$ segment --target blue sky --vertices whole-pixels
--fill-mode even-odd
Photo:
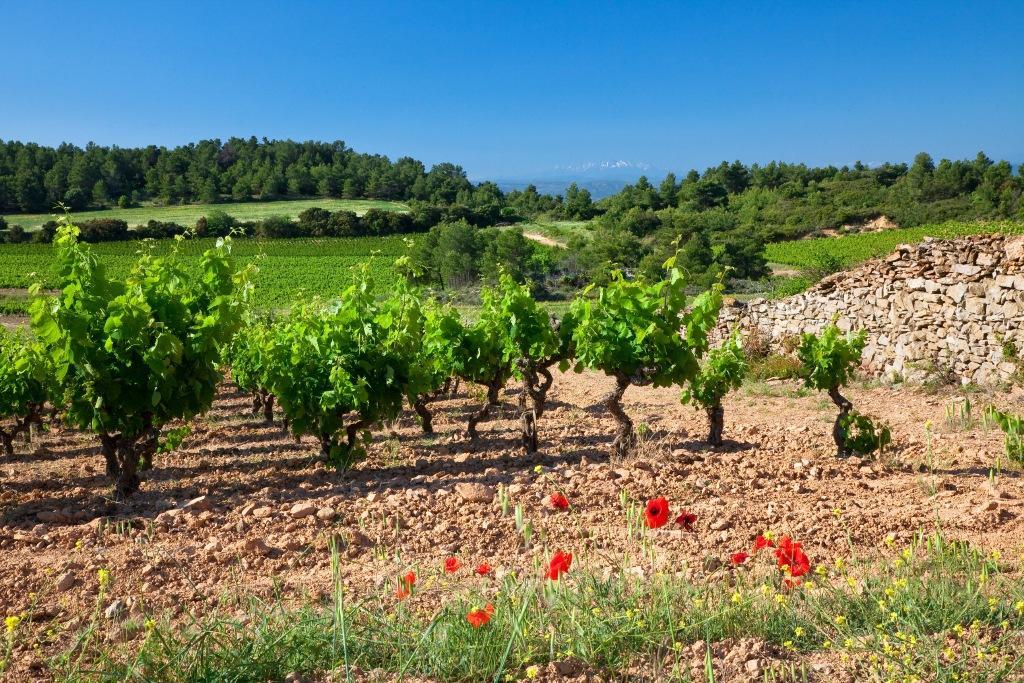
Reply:
[[[358,150],[462,164],[473,178],[518,176],[562,165],[621,158],[681,171],[737,158],[749,162],[777,159],[817,164],[907,160],[923,149],[938,157],[971,157],[981,148],[994,157],[1024,162],[1024,2],[507,2],[138,2],[60,3],[2,0],[0,11],[4,24],[0,137],[45,143],[172,144],[233,135],[345,141]]]

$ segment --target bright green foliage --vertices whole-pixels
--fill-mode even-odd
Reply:
[[[576,322],[573,338],[576,345],[576,371],[585,367],[602,371],[609,375],[629,378],[633,384],[649,384],[660,387],[682,384],[698,372],[698,360],[708,348],[707,334],[715,324],[721,303],[721,287],[717,286],[697,296],[688,309],[682,272],[672,267],[666,279],[653,284],[626,280],[618,273],[608,286],[597,289],[595,298],[586,296],[593,288],[589,288],[571,306],[571,313]]]
[[[28,430],[33,422],[40,423],[42,410],[50,395],[52,372],[47,355],[43,346],[26,335],[9,331],[5,328],[0,328],[0,418],[14,418],[14,425],[8,429],[0,429],[0,440],[7,455],[13,454],[12,437]]]
[[[851,452],[861,455],[868,455],[877,451],[881,452],[891,441],[891,433],[889,427],[883,424],[876,425],[872,419],[865,415],[852,411],[843,417],[841,425],[845,433],[845,444]]]
[[[299,308],[274,326],[268,337],[270,370],[268,388],[278,401],[295,435],[312,434],[320,439],[322,452],[329,462],[341,468],[348,468],[365,453],[356,443],[357,436],[381,420],[399,414],[408,379],[408,359],[399,334],[394,333],[399,323],[390,309],[377,307],[365,270],[345,292],[338,303],[328,309],[315,304]],[[342,444],[337,437],[344,430],[348,437]]]
[[[167,421],[192,417],[208,409],[221,378],[218,366],[223,348],[241,324],[244,300],[248,292],[248,271],[239,271],[232,262],[230,240],[220,240],[200,258],[198,277],[185,272],[176,251],[160,258],[144,251],[124,280],[110,278],[89,246],[78,243],[78,228],[69,224],[58,229],[55,242],[61,292],[55,297],[42,297],[38,285],[33,290],[32,326],[49,355],[69,423],[99,433],[107,451],[109,473],[118,475],[118,493],[127,496],[139,485],[134,471],[139,457],[150,458],[152,453],[135,453],[136,442],[145,435],[148,441]],[[117,464],[112,459],[112,450],[117,451]]]
[[[709,418],[709,433],[708,442],[713,446],[722,445],[722,434],[724,427],[724,411],[722,405],[722,399],[730,390],[738,388],[746,375],[747,365],[739,330],[736,330],[722,345],[710,351],[706,360],[699,371],[683,390],[681,399],[684,403],[695,402],[705,409]]]
[[[866,338],[865,330],[843,336],[834,322],[825,328],[820,335],[809,333],[804,334],[796,353],[801,363],[801,375],[807,388],[826,391],[840,411],[833,426],[833,437],[839,456],[847,456],[857,451],[854,446],[866,447],[867,440],[873,440],[877,447],[878,441],[874,439],[874,429],[869,420],[866,425],[852,418],[852,403],[840,394],[839,388],[848,383],[860,361]],[[851,426],[859,432],[852,442],[848,431]],[[867,425],[872,426],[866,437],[864,429]]]
[[[812,389],[828,391],[847,384],[860,362],[861,356],[866,340],[866,334],[864,330],[842,336],[836,324],[829,324],[819,336],[812,333],[804,333],[797,354],[803,366],[803,377],[806,386]]]
[[[240,391],[251,393],[253,397],[253,415],[263,411],[267,422],[272,422],[274,397],[269,391],[270,381],[269,373],[272,367],[268,352],[269,347],[268,340],[269,331],[272,327],[272,320],[269,316],[250,313],[243,326],[236,334],[232,340],[227,353],[232,379]]]
[[[270,317],[251,315],[232,340],[227,355],[231,368],[232,379],[240,390],[250,392],[266,388],[269,382],[267,375],[269,367],[269,360],[265,355],[267,347],[267,336],[272,325]]]
[[[510,275],[502,273],[496,287],[485,287],[481,294],[482,300],[480,316],[476,322],[467,328],[464,336],[465,360],[460,376],[468,381],[479,383],[487,387],[487,400],[480,410],[471,416],[467,432],[472,439],[476,437],[476,424],[487,416],[491,407],[497,404],[499,391],[513,375],[520,376],[537,372],[532,365],[557,353],[559,346],[559,340],[548,315],[534,300],[527,285],[518,285]]]
[[[432,434],[432,415],[427,407],[428,402],[439,397],[454,376],[461,372],[465,359],[463,340],[465,331],[458,313],[452,306],[440,304],[431,298],[422,303],[422,331],[419,342],[412,354],[409,366],[409,379],[406,391],[407,399],[417,413],[424,431]]]
[[[720,283],[697,296],[688,308],[683,276],[672,259],[668,259],[666,279],[652,284],[626,280],[617,272],[607,286],[598,288],[594,297],[589,297],[592,287],[573,303],[570,310],[575,326],[572,335],[575,346],[575,371],[581,371],[584,367],[602,371],[616,379],[616,387],[603,401],[618,423],[614,446],[619,453],[629,452],[636,441],[632,422],[622,409],[621,398],[630,384],[663,387],[682,384],[694,378],[699,370],[699,360],[708,349],[708,332],[714,327],[722,300]]]
[[[996,424],[1004,433],[1004,446],[1006,455],[1013,461],[1024,466],[1024,418],[1010,413],[1000,411],[991,405],[986,411],[986,419]]]
[[[682,399],[684,403],[694,402],[705,408],[717,407],[729,391],[739,388],[746,374],[747,364],[742,344],[742,339],[737,329],[721,346],[710,350],[706,360],[697,374],[683,390]]]
[[[494,328],[502,341],[502,359],[512,366],[514,376],[522,378],[524,364],[532,362],[541,362],[557,353],[561,345],[561,339],[552,324],[550,315],[534,300],[529,285],[520,285],[510,275],[501,274],[497,287],[488,289],[484,292],[481,319],[487,325]]]

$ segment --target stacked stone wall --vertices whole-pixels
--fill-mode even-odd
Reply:
[[[916,245],[901,245],[889,256],[862,264],[853,270],[827,277],[805,292],[782,300],[729,303],[721,313],[719,333],[737,324],[746,332],[756,328],[776,344],[805,332],[818,332],[835,317],[841,330],[866,328],[869,337],[863,357],[865,369],[877,375],[908,378],[935,370],[951,373],[965,383],[992,384],[1008,380],[1017,370],[1013,355],[1024,347],[1024,236],[989,235],[947,240],[928,239]]]

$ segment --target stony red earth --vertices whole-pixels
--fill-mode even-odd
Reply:
[[[0,463],[0,602],[6,614],[28,611],[44,647],[33,653],[24,638],[15,653],[9,680],[49,680],[43,658],[66,647],[75,628],[87,622],[96,601],[98,569],[112,573],[109,602],[120,600],[126,613],[206,613],[226,594],[270,595],[275,586],[288,598],[328,595],[331,584],[328,538],[337,536],[346,548],[345,581],[356,591],[374,591],[409,568],[436,574],[445,557],[456,553],[469,568],[485,560],[496,570],[484,579],[463,571],[462,583],[495,584],[508,572],[532,573],[541,548],[523,549],[512,515],[502,516],[496,492],[500,484],[545,534],[547,547],[575,552],[574,571],[617,572],[629,547],[620,490],[642,505],[649,497],[666,496],[674,512],[684,507],[698,515],[692,534],[671,524],[651,534],[661,563],[699,579],[715,570],[766,528],[799,536],[811,558],[892,553],[883,541],[889,534],[901,543],[920,530],[935,530],[994,551],[1019,568],[1024,550],[1024,478],[1008,462],[991,471],[1002,451],[1002,434],[980,424],[981,407],[989,403],[1024,413],[1024,394],[1018,391],[971,397],[975,424],[965,428],[947,423],[946,410],[960,395],[951,389],[933,395],[911,387],[858,387],[846,392],[858,409],[892,425],[893,443],[879,461],[837,460],[830,433],[835,410],[823,395],[803,395],[795,382],[745,388],[726,399],[726,446],[712,451],[704,445],[705,414],[680,404],[676,390],[630,388],[625,403],[643,435],[638,454],[625,461],[608,460],[613,421],[597,403],[611,381],[599,375],[558,375],[551,406],[539,423],[541,452],[524,457],[518,443],[515,387],[510,387],[497,418],[482,424],[477,444],[463,440],[464,418],[478,403],[467,394],[436,404],[435,437],[427,439],[409,416],[376,433],[369,458],[352,471],[339,474],[320,462],[312,439],[296,440],[248,414],[249,399],[225,384],[211,413],[197,420],[179,451],[159,457],[131,503],[114,503],[95,439],[81,433],[54,429]],[[766,644],[716,644],[715,656],[730,680],[761,680],[733,662],[735,648],[763,652]],[[540,680],[589,680],[589,673],[549,666]],[[554,491],[567,495],[569,511],[552,510],[545,502]],[[693,651],[694,662],[703,662],[702,644]]]

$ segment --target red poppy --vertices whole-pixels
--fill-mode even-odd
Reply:
[[[412,571],[410,571],[399,579],[399,586],[396,592],[396,597],[400,600],[404,599],[409,596],[416,581],[416,574]]]
[[[492,567],[486,562],[482,562],[474,569],[475,573],[481,576],[486,576],[492,572]]]
[[[765,548],[774,547],[775,545],[773,541],[769,538],[763,535],[758,535],[755,540],[753,549],[755,553]]]
[[[573,557],[571,553],[564,553],[560,551],[556,551],[551,558],[549,564],[548,577],[552,580],[558,580],[561,575],[569,571]]]
[[[457,558],[453,556],[446,559],[444,563],[444,571],[447,573],[454,573],[462,566],[461,563]]]
[[[732,565],[737,566],[743,564],[749,557],[748,553],[742,552],[736,552],[731,557]]]
[[[644,513],[646,525],[651,529],[655,529],[660,527],[667,523],[669,516],[669,507],[668,502],[663,496],[649,501],[648,500]]]
[[[549,501],[553,508],[559,510],[565,510],[569,508],[569,502],[566,496],[560,493],[557,492],[550,494]]]
[[[483,609],[475,608],[469,611],[466,616],[467,621],[475,628],[479,628],[487,624],[490,620],[494,612],[494,604],[488,603]]]
[[[682,526],[685,531],[689,531],[691,532],[695,530],[694,525],[697,519],[696,515],[684,509],[676,519],[675,521],[678,525]]]
[[[789,536],[783,536],[780,540],[776,549],[775,554],[780,570],[785,572],[792,577],[799,577],[807,574],[810,570],[810,564],[809,559],[802,549],[802,543],[794,541]]]

